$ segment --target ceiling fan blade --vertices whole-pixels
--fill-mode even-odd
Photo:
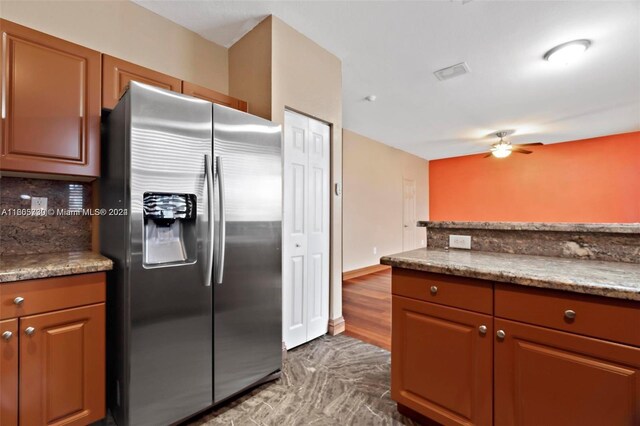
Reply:
[[[536,146],[543,145],[543,143],[541,142],[535,142],[533,143],[515,144],[512,146]]]
[[[533,152],[531,151],[515,147],[513,147],[512,150],[512,152],[520,153],[525,154],[530,154]]]

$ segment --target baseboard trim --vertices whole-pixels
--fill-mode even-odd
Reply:
[[[342,277],[343,281],[378,272],[390,269],[390,266],[386,265],[382,265],[378,264],[379,265],[373,265],[349,271],[343,272]]]
[[[340,316],[342,317],[340,317],[336,319],[329,319],[328,324],[328,334],[334,336],[336,335],[344,332],[346,327],[344,317]]]

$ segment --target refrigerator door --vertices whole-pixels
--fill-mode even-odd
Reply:
[[[260,381],[280,369],[282,359],[281,292],[282,163],[281,158],[281,128],[273,123],[229,108],[213,104],[214,134],[215,202],[214,283],[214,402],[219,402]]]
[[[207,179],[210,175],[205,166],[211,157],[212,124],[211,103],[137,83],[131,83],[128,94],[130,107],[130,155],[128,159],[130,174],[130,212],[129,216],[130,250],[128,286],[130,319],[129,342],[129,425],[154,425],[169,424],[194,414],[212,404],[212,288],[208,279],[208,266],[213,254],[209,250],[210,214]],[[173,249],[169,255],[149,261],[147,244],[166,244],[168,240],[172,244],[183,244],[180,257]],[[177,218],[175,222],[158,219],[158,216]],[[185,213],[187,201],[191,209],[189,214]],[[182,221],[179,229],[175,228],[177,221]]]

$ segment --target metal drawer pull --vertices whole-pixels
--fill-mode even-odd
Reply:
[[[22,305],[23,301],[24,303],[24,298],[19,296],[13,300],[13,301],[15,305]]]
[[[485,335],[486,334],[488,329],[487,328],[485,325],[481,325],[480,327],[479,325],[479,332],[483,335]]]
[[[496,334],[499,339],[503,339],[507,336],[506,335],[505,331],[501,330],[498,330]]]
[[[10,340],[13,335],[14,334],[10,331],[6,331],[2,333],[2,338],[7,341]]]
[[[30,336],[34,334],[36,330],[34,327],[27,327],[25,330],[25,334]]]
[[[434,285],[435,286],[431,286],[430,289],[431,294],[436,295],[438,291],[438,287]]]
[[[564,313],[565,318],[568,319],[575,319],[576,315],[576,312],[572,310],[566,310]]]

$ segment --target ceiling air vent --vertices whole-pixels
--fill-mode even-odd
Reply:
[[[451,79],[470,72],[470,70],[465,61],[461,63],[457,64],[435,71],[434,74],[440,81]]]

